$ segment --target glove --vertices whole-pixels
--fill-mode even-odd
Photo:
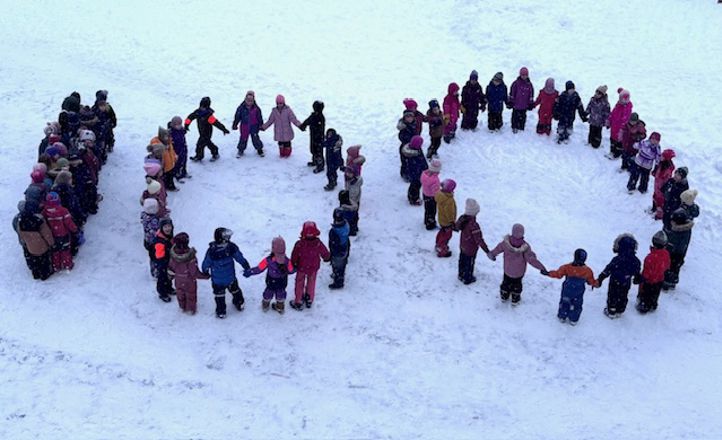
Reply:
[[[549,272],[545,269],[541,269],[540,272],[543,276],[548,276],[549,274]]]
[[[238,129],[238,125],[237,124],[233,124],[235,125],[232,125],[232,130],[234,130],[234,131]]]
[[[224,128],[223,133],[224,135],[228,135],[230,133],[229,130],[225,129]]]
[[[247,269],[243,271],[243,275],[245,278],[249,278],[251,275],[251,270],[249,269]]]
[[[492,261],[496,261],[496,257],[489,252],[488,254],[487,252],[487,257]]]
[[[535,107],[535,106],[533,103],[528,106],[528,111],[532,111]]]
[[[184,125],[184,129],[186,133],[189,132],[189,127],[188,125]]]

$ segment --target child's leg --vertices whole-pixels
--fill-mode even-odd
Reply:
[[[192,314],[195,314],[197,310],[197,285],[194,281],[194,285],[185,293],[185,307],[184,309]]]
[[[358,227],[359,215],[358,211],[354,211],[349,223],[350,229],[350,235],[356,236],[354,235],[356,235],[358,231]]]
[[[569,317],[570,303],[570,298],[563,295],[560,298],[560,299],[557,317],[561,320],[567,319]]]
[[[659,282],[661,283],[649,284],[647,289],[648,291],[648,305],[652,311],[656,310],[658,306],[658,300],[663,283]]]
[[[407,195],[408,201],[412,204],[419,204],[419,197],[421,185],[421,181],[417,179],[410,181],[408,190]]]
[[[250,135],[251,137],[252,143],[255,149],[260,152],[263,148],[263,142],[262,142],[258,133],[254,133]]]
[[[512,305],[518,304],[521,299],[521,295],[523,288],[522,279],[524,278],[522,277],[518,278],[510,278],[511,282],[510,283]]]
[[[60,253],[61,259],[61,265],[63,269],[72,270],[74,266],[71,252],[69,247],[70,243],[68,243],[63,245],[63,249]]]
[[[507,301],[509,299],[511,292],[511,281],[512,279],[505,274],[504,273],[502,282],[500,286],[500,296],[502,300],[503,301]]]
[[[436,214],[436,203],[434,197],[423,196],[424,202],[424,222],[427,229],[434,229],[436,226],[436,220],[435,222]]]
[[[226,308],[225,295],[226,287],[217,285],[212,283],[213,294],[214,292],[214,298],[216,305],[216,315],[220,317],[221,316],[225,316],[226,312]]]
[[[295,304],[302,304],[305,289],[306,279],[307,275],[303,272],[298,271],[296,275],[295,280],[295,287],[294,294],[295,296],[294,300]]]
[[[437,234],[436,239],[436,248],[437,256],[442,257],[447,257],[451,255],[448,246],[449,239],[451,238],[452,230],[450,226],[442,226]]]
[[[230,286],[227,287],[233,298],[232,302],[239,311],[243,310],[245,301],[242,292],[241,288],[239,287],[237,279],[234,279]]]
[[[568,317],[571,322],[575,323],[579,321],[582,312],[583,306],[583,295],[579,295],[570,298],[569,309]]]
[[[187,298],[185,289],[180,288],[176,283],[175,287],[176,291],[176,295],[177,301],[179,306],[182,311],[186,311],[187,303]]]
[[[238,144],[237,146],[237,150],[241,153],[243,153],[247,147],[247,143],[249,134],[245,128],[241,127],[241,131]]]
[[[308,296],[309,304],[313,302],[315,298],[315,293],[316,281],[317,271],[313,271],[315,272],[308,273],[307,276],[306,292]]]
[[[639,189],[640,193],[646,193],[648,189],[649,177],[651,170],[646,168],[639,167],[637,167],[641,169],[639,171],[640,177],[640,181],[638,189]]]
[[[408,168],[407,170],[408,165],[405,157],[402,152],[403,147],[403,143],[399,146],[400,168],[400,176],[406,180],[408,175]]]
[[[165,302],[170,301],[170,293],[172,289],[171,283],[167,273],[167,268],[163,266],[157,266],[157,281],[156,286],[159,297]]]
[[[55,271],[58,271],[62,269],[62,263],[61,256],[59,251],[52,251],[51,254],[51,260],[52,266]]]
[[[629,179],[627,185],[627,190],[632,191],[636,188],[639,178],[640,174],[639,167],[636,163],[632,161],[628,167],[630,174]]]

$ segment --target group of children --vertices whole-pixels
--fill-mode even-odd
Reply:
[[[177,115],[150,140],[143,166],[146,174],[146,188],[141,196],[141,221],[144,232],[144,244],[149,256],[151,274],[156,280],[156,289],[160,299],[167,303],[175,293],[182,311],[194,314],[197,309],[197,280],[211,278],[216,302],[216,314],[220,319],[226,316],[225,292],[229,291],[233,298],[232,302],[239,311],[244,309],[244,297],[235,274],[234,261],[242,265],[246,277],[266,271],[266,289],[263,294],[262,307],[264,311],[273,309],[283,314],[288,275],[296,273],[295,296],[290,305],[295,309],[310,308],[315,298],[316,277],[321,260],[330,262],[333,270],[330,289],[343,289],[350,248],[350,236],[357,235],[360,203],[363,180],[361,176],[365,157],[360,154],[361,145],[349,146],[345,162],[341,153],[343,139],[333,128],[325,129],[324,104],[319,101],[313,102],[313,113],[302,123],[298,123],[291,109],[285,105],[285,99],[280,95],[268,121],[264,123],[253,92],[249,91],[236,112],[233,128],[241,131],[238,147],[238,158],[243,156],[249,136],[259,155],[264,155],[258,132],[274,124],[281,157],[288,157],[291,151],[292,123],[304,130],[310,126],[310,149],[315,173],[327,170],[328,183],[324,189],[331,191],[337,187],[337,170],[344,171],[344,189],[338,193],[339,206],[334,210],[327,248],[319,239],[320,232],[314,222],[304,222],[300,240],[295,244],[290,260],[286,255],[285,241],[280,237],[273,238],[271,254],[252,269],[236,245],[230,241],[232,231],[218,227],[199,270],[195,249],[190,246],[187,232],[174,235],[166,191],[177,191],[174,180],[189,176],[186,170],[187,150],[185,136],[191,121],[197,121],[200,136],[197,144],[196,155],[190,160],[201,161],[206,147],[210,148],[213,160],[218,158],[218,150],[211,140],[213,126],[227,134],[228,130],[215,118],[210,99],[204,96],[199,107],[184,121]]]
[[[549,78],[535,100],[528,69],[523,67],[508,94],[502,72],[497,72],[483,93],[476,70],[472,72],[459,97],[459,86],[451,82],[442,109],[436,99],[431,100],[426,114],[419,111],[417,102],[409,97],[403,100],[405,110],[397,125],[402,178],[409,183],[407,198],[411,205],[424,205],[424,222],[427,230],[437,230],[435,249],[438,257],[450,257],[449,242],[454,231],[461,231],[458,278],[465,284],[476,282],[473,272],[476,254],[480,247],[493,261],[499,253],[504,253],[504,278],[500,287],[502,300],[518,304],[521,298],[522,280],[528,263],[545,274],[557,278],[566,277],[558,317],[573,324],[579,319],[585,282],[597,288],[606,277],[611,277],[607,305],[604,313],[613,318],[624,312],[632,279],[640,285],[637,308],[642,313],[655,310],[660,289],[674,289],[679,280],[679,273],[687,251],[695,218],[700,214],[695,201],[698,191],[689,189],[686,166],[676,169],[672,161],[676,154],[672,149],[660,150],[660,133],[654,132],[647,141],[644,122],[632,110],[629,91],[619,88],[619,102],[610,110],[606,86],[599,86],[585,109],[573,83],[567,80],[564,93],[556,91],[553,78]],[[611,128],[610,158],[622,157],[622,169],[630,172],[628,187],[630,193],[639,186],[639,192],[646,193],[650,174],[655,176],[652,214],[663,221],[663,230],[655,234],[650,255],[646,258],[643,270],[635,255],[637,243],[633,237],[625,234],[615,242],[614,251],[618,254],[595,281],[590,268],[585,266],[586,252],[582,249],[576,250],[573,262],[549,273],[539,261],[524,238],[523,225],[514,225],[511,234],[492,250],[488,248],[475,217],[479,211],[479,204],[473,199],[466,199],[465,213],[456,220],[456,206],[453,195],[456,184],[452,179],[440,180],[441,163],[437,154],[442,139],[448,144],[455,136],[458,117],[462,115],[461,129],[476,130],[479,112],[488,111],[488,128],[497,132],[503,125],[502,113],[505,106],[512,109],[512,128],[514,133],[525,129],[526,113],[539,105],[538,134],[547,135],[551,134],[552,120],[557,120],[558,143],[568,142],[577,112],[583,121],[591,123],[588,144],[597,149],[601,144],[603,127]],[[423,150],[423,122],[428,124],[431,143],[425,156]]]
[[[89,215],[97,214],[98,204],[102,199],[97,189],[100,171],[114,145],[114,129],[117,123],[113,108],[107,101],[108,91],[98,90],[92,106],[82,105],[79,93],[74,92],[63,100],[58,120],[47,123],[38,150],[38,159],[30,174],[31,182],[25,191],[23,200],[18,203],[18,212],[12,222],[22,248],[26,262],[35,279],[46,280],[55,272],[73,269],[73,258],[84,241],[83,228]]]

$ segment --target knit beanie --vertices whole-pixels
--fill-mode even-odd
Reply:
[[[586,250],[580,248],[574,251],[574,259],[573,264],[579,266],[584,265],[587,259],[587,254]]]
[[[279,236],[278,236],[274,238],[273,237],[271,249],[272,247],[272,253],[276,256],[284,256],[286,252],[286,244],[283,238]]]
[[[46,175],[47,171],[47,166],[45,163],[39,162],[35,164],[34,163],[32,170],[35,171],[39,171]]]
[[[652,239],[652,243],[654,247],[660,249],[664,248],[667,244],[668,240],[668,238],[665,232],[661,230],[657,232],[656,232],[653,237]]]
[[[32,183],[42,183],[45,177],[45,173],[44,173],[39,170],[33,170],[30,175]]]
[[[503,81],[503,74],[502,72],[498,72],[493,76],[493,80]]]
[[[573,81],[570,80],[565,83],[565,90],[569,91],[567,90],[575,89],[575,83],[574,85]]]
[[[411,111],[412,113],[418,108],[418,104],[417,103],[414,99],[410,98],[406,98],[402,101],[406,109]]]
[[[439,104],[438,100],[434,99],[431,99],[428,104],[430,109],[437,108],[441,107],[439,105]]]
[[[682,193],[680,197],[683,204],[689,206],[693,205],[698,194],[698,191],[695,189],[688,189]]]
[[[680,167],[674,172],[677,173],[683,178],[687,178],[688,174],[688,168],[686,167]]]
[[[429,167],[429,171],[435,173],[439,173],[441,169],[442,165],[441,161],[438,159],[434,159],[430,162]]]
[[[668,161],[676,157],[676,154],[674,150],[670,149],[666,149],[662,152],[661,157],[662,155],[662,160],[666,160]]]
[[[469,79],[472,80],[478,80],[478,72],[476,70],[472,70],[471,74]]]
[[[478,214],[480,210],[480,206],[476,200],[472,198],[467,198],[465,204],[465,215],[474,216]]]
[[[143,168],[147,175],[153,177],[157,176],[160,172],[162,168],[161,164],[157,161],[153,160],[154,161],[146,161],[143,166]]]
[[[153,215],[157,214],[159,209],[159,205],[157,200],[153,198],[146,198],[143,202],[143,211],[148,214]]]
[[[607,93],[608,87],[605,85],[600,85],[596,90],[596,92],[598,92],[603,95]]]
[[[446,179],[441,182],[440,186],[442,191],[448,193],[453,193],[456,187],[456,182],[452,179]]]
[[[69,160],[63,157],[62,157],[56,161],[56,168],[59,169],[69,169],[70,165],[70,164]]]
[[[59,196],[57,192],[49,192],[46,197],[45,200],[46,204],[51,206],[55,206],[59,205],[60,201],[60,200]]]
[[[420,135],[416,135],[411,138],[411,139],[409,143],[409,147],[413,149],[418,150],[422,148],[423,142],[423,137],[419,136]]]
[[[147,190],[149,194],[154,195],[160,192],[161,188],[161,184],[157,181],[156,180],[152,180],[147,186]]]
[[[177,129],[182,127],[183,123],[183,119],[179,116],[178,117],[177,115],[173,117],[170,122],[170,126]]]
[[[63,184],[70,184],[72,180],[72,174],[67,170],[61,170],[57,175],[54,182],[56,185]]]

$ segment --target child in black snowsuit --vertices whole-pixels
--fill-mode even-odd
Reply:
[[[404,111],[402,119],[400,119],[397,125],[399,132],[398,138],[400,142],[399,151],[400,161],[401,163],[400,174],[404,181],[409,182],[408,171],[408,161],[402,151],[403,147],[410,142],[412,137],[416,135],[416,120],[415,113],[410,110]]]
[[[314,173],[321,173],[324,169],[324,159],[323,155],[324,151],[323,146],[325,127],[325,116],[323,115],[324,103],[318,100],[313,102],[313,111],[310,115],[299,127],[302,131],[306,131],[306,127],[310,127],[310,141],[309,146],[312,157],[311,161],[306,164],[309,166],[315,166]]]
[[[184,123],[187,132],[191,123],[196,119],[199,134],[199,138],[197,142],[195,156],[190,158],[193,161],[203,161],[205,146],[210,149],[212,156],[211,161],[217,160],[219,156],[219,151],[217,146],[213,143],[211,139],[213,131],[213,127],[220,129],[224,135],[229,134],[229,130],[214,116],[214,111],[210,106],[212,100],[208,97],[203,97],[200,102],[199,108],[188,115]]]
[[[168,267],[170,260],[170,253],[172,245],[173,233],[173,223],[169,218],[165,218],[160,221],[160,226],[153,240],[152,259],[156,272],[157,278],[157,282],[156,286],[159,297],[162,301],[167,303],[171,301],[170,295],[174,293],[168,271]]]
[[[610,318],[616,318],[622,315],[626,308],[628,300],[628,293],[631,287],[632,282],[638,284],[640,280],[641,261],[636,257],[637,245],[637,240],[630,234],[621,234],[615,241],[613,249],[617,254],[605,268],[596,280],[599,287],[607,277],[611,277],[608,290],[607,305],[603,312]]]
[[[348,223],[345,218],[344,212],[338,208],[333,211],[333,222],[332,227],[329,231],[329,249],[331,256],[332,275],[333,283],[328,286],[331,289],[339,289],[344,287],[345,277],[345,271],[350,252],[350,239],[349,241],[350,228]]]
[[[348,222],[350,229],[349,235],[354,236],[358,233],[358,223],[359,217],[358,210],[358,206],[352,203],[349,191],[343,190],[338,192],[339,205],[339,209],[343,214],[344,219]]]
[[[567,142],[573,130],[573,125],[575,118],[575,113],[578,113],[583,122],[587,122],[587,117],[580,97],[575,90],[575,84],[571,81],[567,81],[565,85],[565,92],[561,93],[554,104],[553,115],[554,119],[558,120],[557,132],[558,134],[557,143]]]
[[[326,136],[323,142],[323,149],[325,149],[328,184],[323,188],[327,191],[330,191],[336,188],[338,178],[337,173],[338,169],[343,166],[344,162],[342,155],[343,138],[332,128],[329,128],[326,133]]]

